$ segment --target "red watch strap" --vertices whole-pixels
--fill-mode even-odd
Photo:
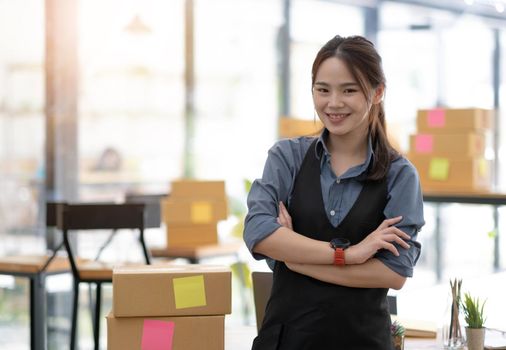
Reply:
[[[341,248],[336,248],[334,252],[334,265],[340,266],[344,266],[345,264],[345,257],[344,250]]]

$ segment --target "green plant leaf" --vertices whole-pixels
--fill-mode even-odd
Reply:
[[[252,182],[251,180],[245,179],[244,180],[244,186],[246,193],[249,193],[250,189],[251,191]]]
[[[238,218],[238,222],[232,227],[231,232],[231,236],[235,237],[239,239],[243,239],[244,223],[245,216],[243,215]]]
[[[465,293],[463,303],[462,301],[462,306],[464,314],[464,318],[469,328],[483,328],[485,320],[484,313],[484,308],[486,300],[482,302],[478,297],[474,298],[468,293]]]

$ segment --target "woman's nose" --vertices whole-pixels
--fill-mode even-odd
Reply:
[[[329,101],[329,106],[334,107],[341,108],[339,107],[344,107],[344,103],[338,94],[332,94]]]

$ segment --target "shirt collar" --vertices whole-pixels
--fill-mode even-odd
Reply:
[[[346,177],[352,177],[360,175],[365,173],[369,167],[372,161],[374,152],[373,153],[371,136],[369,134],[368,139],[367,148],[367,152],[365,162],[359,165],[352,168],[346,172]],[[321,159],[321,163],[322,167],[326,161],[330,159],[330,153],[327,148],[325,141],[329,138],[329,132],[325,127],[322,132],[318,138],[317,143],[315,149],[317,159]]]

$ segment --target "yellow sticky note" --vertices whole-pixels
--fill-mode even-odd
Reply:
[[[443,181],[448,179],[449,171],[449,163],[448,159],[444,158],[432,158],[430,162],[429,171],[429,178],[433,180],[439,180]]]
[[[198,202],[193,202],[191,206],[191,221],[194,223],[209,223],[212,221],[213,213],[212,206],[210,202],[200,201],[196,201]]]
[[[488,164],[486,160],[485,159],[481,159],[479,160],[478,169],[478,173],[480,177],[487,177],[488,173]]]
[[[173,278],[173,286],[174,290],[175,302],[176,309],[195,307],[206,306],[206,299],[204,279],[204,275],[198,275],[189,277]]]

